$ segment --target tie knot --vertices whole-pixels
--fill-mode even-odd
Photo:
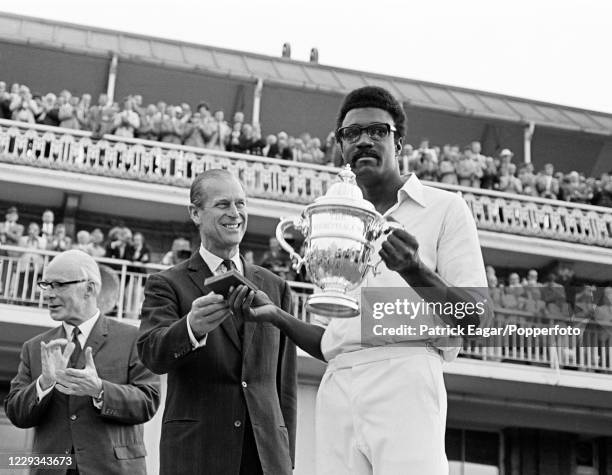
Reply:
[[[222,263],[225,268],[226,272],[230,272],[229,271],[234,269],[235,267],[233,261],[226,259],[227,260],[223,260]]]
[[[72,338],[73,340],[77,338],[81,333],[80,329],[78,327],[74,327],[72,334]]]

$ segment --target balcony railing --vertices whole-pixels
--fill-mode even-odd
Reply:
[[[612,372],[612,325],[603,324],[595,331],[586,329],[580,337],[552,338],[501,337],[494,342],[466,342],[461,356],[491,361],[514,362],[532,364],[556,368],[562,367],[588,371]],[[41,278],[44,268],[57,252],[34,250],[8,246],[0,246],[0,303],[43,308],[45,303],[43,293],[36,288],[36,281]],[[99,304],[102,310],[121,319],[134,321],[138,319],[143,298],[143,288],[147,275],[167,267],[150,264],[145,265],[123,260],[99,258],[98,262],[104,267],[102,300]],[[557,325],[566,326],[569,319],[562,317],[545,317],[522,311],[497,308],[492,328],[502,327],[508,324],[514,324],[520,327],[553,327]],[[310,317],[305,308],[306,299],[316,289],[312,284],[289,282],[294,293],[293,306],[293,316],[308,322]],[[109,297],[105,295],[104,274],[113,273],[117,290],[108,303]],[[26,252],[41,258],[27,260],[36,264],[27,263],[23,256]]]
[[[93,140],[89,132],[0,120],[0,162],[10,163],[184,187],[188,187],[193,177],[207,169],[224,168],[233,172],[241,179],[249,196],[301,204],[309,203],[326,191],[336,178],[337,169],[323,166],[156,142],[105,135],[102,140]],[[433,183],[427,184],[462,194],[473,214],[479,229],[606,247],[612,247],[612,209],[479,189]]]

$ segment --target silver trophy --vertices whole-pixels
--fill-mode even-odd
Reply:
[[[401,226],[393,222],[388,222],[376,210],[372,203],[364,199],[361,191],[356,184],[354,174],[348,165],[339,173],[340,182],[333,184],[325,195],[318,198],[304,209],[301,216],[282,220],[276,227],[276,236],[282,248],[286,250],[294,261],[294,269],[299,270],[305,264],[312,281],[322,290],[308,297],[306,305],[307,310],[316,314],[339,318],[356,317],[359,313],[358,301],[346,293],[359,286],[370,269],[376,274],[380,259],[377,264],[372,263],[374,247],[373,243],[392,228]],[[288,228],[294,228],[305,236],[304,249],[304,257],[300,256],[286,241],[284,237]]]

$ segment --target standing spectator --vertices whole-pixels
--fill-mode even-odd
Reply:
[[[161,142],[177,144],[182,144],[183,140],[185,125],[181,119],[182,117],[182,111],[180,107],[170,106],[166,108],[166,113],[162,118],[160,126],[160,134]]]
[[[60,121],[59,118],[59,107],[57,104],[57,100],[56,95],[52,93],[48,93],[42,98],[41,105],[39,108],[39,113],[36,118],[36,122],[43,125],[55,126],[59,126]]]
[[[32,96],[31,92],[27,86],[21,85],[19,88],[18,93],[13,95],[10,105],[11,115],[12,120],[31,123],[35,123],[35,117],[39,115],[38,107]]]
[[[475,169],[476,165],[472,157],[472,152],[470,148],[466,147],[456,166],[456,172],[458,179],[458,184],[461,186],[470,187],[476,175],[476,171]]]
[[[19,246],[19,240],[23,234],[24,230],[24,226],[18,223],[19,216],[17,208],[14,206],[10,206],[5,213],[5,221],[0,224],[0,244],[15,246]]]
[[[60,252],[71,249],[72,240],[66,233],[66,226],[62,223],[60,223],[55,226],[54,234],[50,242],[47,243],[48,250],[56,251],[60,251]]]
[[[458,184],[458,179],[456,171],[455,164],[452,160],[450,156],[443,154],[440,160],[438,170],[438,180],[442,183],[456,185]]]
[[[77,115],[78,97],[73,99],[69,91],[65,90],[60,94],[60,106],[58,116],[60,122],[59,127],[78,130],[81,128]]]
[[[51,241],[54,231],[54,214],[52,210],[47,209],[43,212],[42,217],[41,233],[47,242]]]
[[[106,253],[105,245],[103,245],[104,241],[104,234],[99,228],[95,228],[91,233],[91,253],[92,257],[96,258],[101,257],[105,257]]]
[[[89,110],[91,106],[91,94],[83,94],[79,103],[76,109],[76,116],[80,126],[81,130],[91,130],[91,126],[89,122]]]
[[[514,174],[516,170],[516,165],[512,163],[503,162],[500,166],[499,187],[499,191],[510,193],[520,194],[522,191],[522,185],[520,181]]]
[[[0,119],[11,119],[11,114],[10,107],[11,97],[10,93],[7,89],[5,81],[0,81]]]
[[[30,251],[40,250],[44,250],[46,246],[46,240],[39,235],[40,229],[37,223],[33,222],[28,225],[27,235],[19,238],[19,246],[28,250],[21,255],[18,262],[19,274],[20,272],[17,294],[18,298],[33,296],[34,283],[38,280],[38,276],[42,273],[44,260],[42,254]],[[23,295],[24,291],[26,295]]]
[[[278,142],[277,135],[271,134],[266,137],[266,143],[262,150],[262,156],[270,158],[277,158],[278,152],[278,145],[277,140]]]
[[[204,134],[204,126],[203,119],[200,112],[195,112],[185,124],[184,135],[184,145],[192,147],[205,148],[207,141]]]
[[[510,149],[506,148],[501,151],[499,156],[500,158],[500,165],[506,164],[510,164],[514,154]]]
[[[191,254],[191,246],[189,241],[184,238],[178,237],[172,242],[171,250],[166,253],[161,260],[161,264],[169,266],[173,266],[178,264],[189,258]]]
[[[473,141],[470,146],[471,152],[471,156],[474,163],[474,174],[472,180],[471,187],[476,188],[481,188],[481,181],[484,174],[484,170],[486,169],[486,158],[481,152],[481,143],[478,141]]]
[[[140,125],[137,131],[137,135],[140,139],[156,141],[159,140],[161,116],[154,104],[149,104],[146,109],[145,113],[141,117]]]
[[[160,394],[159,378],[146,369],[138,358],[135,344],[139,331],[135,327],[101,315],[98,304],[102,277],[96,263],[89,255],[72,250],[55,257],[44,271],[44,281],[39,284],[45,293],[51,319],[61,324],[25,342],[21,351],[21,359],[17,373],[11,382],[10,391],[5,401],[5,411],[8,417],[18,428],[34,428],[33,452],[40,454],[71,454],[76,463],[74,467],[62,472],[69,474],[126,474],[141,475],[146,473],[145,452],[142,424],[151,419],[159,406]],[[50,473],[47,469],[35,473]]]
[[[543,170],[537,175],[535,184],[536,190],[540,197],[551,199],[558,199],[560,188],[559,180],[554,175],[554,166],[550,162],[544,165]]]
[[[235,122],[232,127],[232,130],[230,134],[230,139],[227,145],[227,150],[232,152],[241,153],[245,152],[240,149],[240,137],[241,133],[242,125],[241,123]]]
[[[533,172],[534,168],[532,163],[524,163],[519,167],[518,178],[521,183],[522,189],[522,194],[530,196],[536,196],[538,195],[536,187],[536,176]]]
[[[253,135],[252,142],[250,146],[250,152],[252,155],[263,156],[263,148],[267,145],[262,138],[261,131],[259,124],[251,125],[253,131]]]
[[[114,117],[114,126],[115,128],[113,134],[122,137],[133,138],[137,129],[140,127],[140,118],[133,108],[133,101],[131,97],[126,97],[123,102],[123,110]]]
[[[140,232],[134,233],[132,245],[133,250],[132,255],[132,261],[139,262],[145,264],[150,262],[150,250],[146,243],[143,235]],[[139,267],[137,271],[144,272],[143,268]]]
[[[483,176],[481,180],[481,188],[486,189],[497,189],[499,185],[499,173],[498,169],[500,161],[499,159],[494,157],[486,156],[485,159],[485,167],[483,171]]]
[[[106,94],[100,94],[99,96],[97,105],[90,107],[89,114],[89,122],[92,132],[92,138],[101,138],[103,135],[112,133],[114,126],[114,119],[115,111]]]
[[[123,226],[119,226],[112,229],[111,230],[108,235],[109,241],[106,247],[106,257],[112,259],[121,259],[132,260],[133,252],[133,248],[131,244],[132,234],[128,227]]]
[[[594,193],[592,202],[594,205],[601,206],[612,207],[612,177],[607,173],[603,173],[599,182],[599,184]]]
[[[208,148],[215,150],[226,150],[227,146],[229,143],[232,129],[230,127],[224,119],[224,112],[221,110],[217,110],[214,114],[214,120],[213,124],[214,130],[212,137],[208,144]]]
[[[92,256],[92,251],[93,251],[91,243],[91,237],[89,232],[85,230],[82,230],[76,233],[76,241],[71,248],[75,249],[80,250]]]

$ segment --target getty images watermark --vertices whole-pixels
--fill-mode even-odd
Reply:
[[[592,293],[590,301],[568,302],[557,294],[550,297],[543,288],[537,295],[513,295],[509,292],[500,297],[495,289],[466,287],[443,290],[428,288],[361,288],[361,309],[362,341],[365,346],[387,344],[421,345],[434,342],[438,346],[458,346],[465,338],[481,346],[528,346],[535,347],[548,346],[567,347],[594,346],[609,346],[612,335],[612,304],[606,304],[606,298],[596,300],[597,292]],[[601,296],[607,293],[601,288]],[[576,291],[574,295],[582,295]]]

